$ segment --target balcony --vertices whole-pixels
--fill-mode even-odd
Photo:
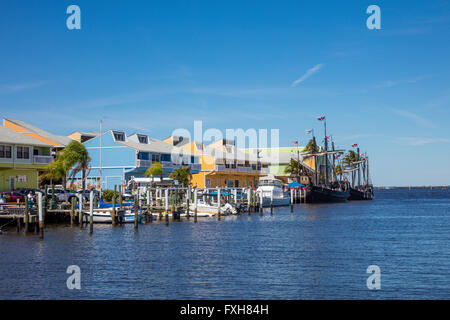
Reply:
[[[237,169],[238,172],[251,172],[253,171],[252,167],[238,166]]]
[[[35,155],[33,157],[33,163],[36,164],[49,164],[54,160],[53,156]]]
[[[192,163],[194,164],[190,164],[190,166],[191,170],[200,171],[201,169],[201,164],[197,163]]]
[[[270,169],[268,168],[263,168],[265,167],[261,168],[260,173],[267,174],[271,173],[270,172]]]
[[[215,171],[225,171],[226,169],[225,165],[215,165]]]
[[[165,169],[171,169],[175,167],[177,165],[173,165],[175,164],[169,161],[161,161],[162,167]]]
[[[152,161],[150,160],[143,160],[137,159],[136,162],[136,167],[140,167],[139,168],[143,167],[147,168],[152,166]]]

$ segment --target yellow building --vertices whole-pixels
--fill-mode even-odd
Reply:
[[[201,169],[198,174],[193,174],[192,185],[199,188],[230,187],[254,187],[258,185],[259,177],[266,175],[269,171],[267,162],[262,161],[252,154],[246,154],[238,150],[232,141],[224,139],[219,140],[207,146],[199,142],[189,142],[189,139],[185,137],[172,137],[168,138],[164,141],[189,152],[200,156]]]

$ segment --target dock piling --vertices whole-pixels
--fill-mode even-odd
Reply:
[[[94,195],[93,191],[90,192],[89,209],[90,215],[89,219],[90,229],[90,234],[93,234],[93,221],[94,203]]]

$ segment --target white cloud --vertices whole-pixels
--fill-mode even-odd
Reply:
[[[46,84],[46,82],[44,81],[36,81],[38,82],[33,82],[17,84],[14,84],[0,85],[0,93],[9,93],[20,92],[25,90],[42,86]]]
[[[397,137],[397,142],[408,145],[413,146],[422,146],[427,144],[438,143],[449,143],[450,139],[446,138],[430,138],[410,137],[399,137],[398,139]]]
[[[320,70],[324,65],[325,64],[318,64],[313,67],[307,70],[304,75],[303,75],[292,83],[290,87],[294,87],[301,83],[314,74]]]
[[[414,113],[404,110],[396,109],[391,110],[398,115],[399,115],[405,118],[412,120],[421,125],[427,127],[432,128],[436,128],[436,125],[432,122],[431,121],[420,116]]]

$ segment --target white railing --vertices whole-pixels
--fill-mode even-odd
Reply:
[[[266,174],[270,173],[270,172],[269,168],[261,168],[260,172]]]
[[[190,164],[191,170],[193,170],[200,171],[201,169],[201,164],[197,163],[193,163],[195,164]]]
[[[54,158],[53,157],[53,156],[35,155],[33,157],[33,163],[36,164],[48,164],[52,162]]]
[[[238,172],[252,172],[252,167],[246,167],[238,166],[237,169]]]
[[[162,167],[165,168],[169,169],[170,168],[175,168],[173,167],[178,165],[174,165],[174,163],[167,161],[161,161]]]
[[[226,170],[225,165],[215,165],[215,171],[224,171]]]
[[[137,167],[147,167],[147,168],[152,166],[152,161],[150,160],[145,160],[137,159],[136,164]]]

